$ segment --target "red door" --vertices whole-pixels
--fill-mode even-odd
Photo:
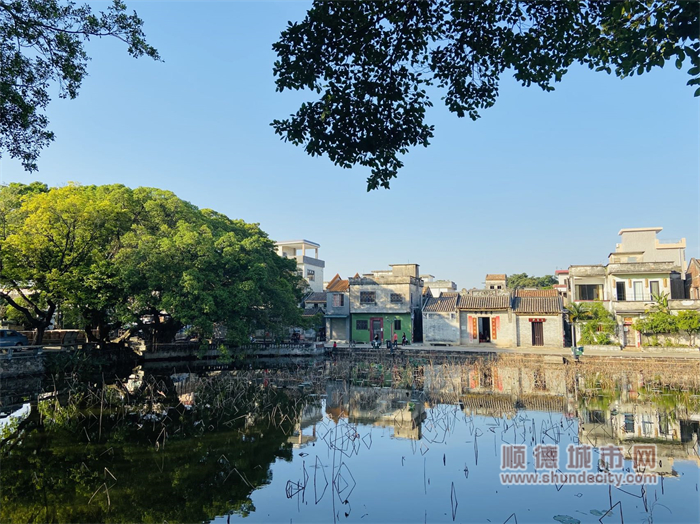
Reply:
[[[383,317],[370,318],[370,340],[374,340],[376,334],[380,342],[383,342]]]

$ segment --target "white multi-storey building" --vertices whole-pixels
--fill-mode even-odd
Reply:
[[[318,293],[323,291],[324,276],[323,274],[325,262],[319,258],[319,244],[306,240],[295,240],[293,241],[284,241],[276,242],[276,247],[278,255],[286,258],[292,258],[296,260],[297,264],[297,268],[301,275],[308,283],[312,291]],[[312,254],[314,256],[307,256]]]

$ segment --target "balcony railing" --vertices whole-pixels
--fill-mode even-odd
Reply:
[[[655,302],[655,301],[651,293],[647,292],[643,292],[640,294],[635,294],[631,292],[625,294],[625,295],[622,299],[615,294],[615,301],[634,302]]]

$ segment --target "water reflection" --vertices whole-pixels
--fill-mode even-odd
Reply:
[[[333,360],[274,367],[192,372],[181,370],[155,374],[139,368],[110,382],[67,381],[40,401],[37,395],[27,416],[3,428],[0,521],[5,522],[174,522],[229,521],[234,518],[265,522],[355,521],[360,522],[516,522],[595,522],[615,506],[603,522],[698,522],[698,429],[700,410],[698,365],[688,361],[664,370],[651,363],[595,362],[573,365],[543,358],[503,357],[436,361],[378,358],[371,362]],[[625,468],[632,469],[630,447],[638,442],[658,445],[660,463],[654,471],[669,483],[622,489],[606,486],[502,486],[499,480],[501,444],[525,444],[530,450],[539,443],[558,445],[564,457],[566,445],[584,443],[596,447],[621,443],[626,455]],[[535,471],[530,455],[527,471]]]

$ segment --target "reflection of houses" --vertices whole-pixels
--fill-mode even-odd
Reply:
[[[569,411],[568,404],[569,391],[566,379],[566,370],[560,365],[527,364],[523,362],[511,365],[500,363],[492,363],[486,360],[480,360],[470,364],[466,363],[426,367],[424,371],[423,390],[430,398],[462,403],[467,413],[494,416],[514,414],[517,409],[528,409],[542,411],[555,411],[564,413]]]
[[[343,382],[328,382],[327,387],[326,411],[329,417],[337,423],[342,418],[347,418],[348,423],[372,425],[383,427],[394,427],[394,437],[417,440],[421,438],[421,424],[426,415],[422,399],[411,397],[409,392],[403,390],[350,386]]]
[[[296,420],[293,434],[288,438],[288,442],[292,444],[294,448],[301,448],[317,440],[316,425],[323,420],[323,413],[320,404],[308,404],[303,408],[302,412]]]
[[[400,341],[404,333],[409,341],[420,341],[422,336],[422,318],[420,313],[423,283],[419,276],[419,264],[396,264],[391,266],[391,270],[376,271],[361,276],[357,275],[349,280],[349,301],[351,320],[351,339],[357,342],[369,342],[377,336],[380,341],[391,340],[395,333]]]
[[[654,304],[654,296],[666,294],[669,298],[669,306],[672,311],[700,308],[700,300],[688,300],[685,295],[685,239],[666,243],[661,243],[656,236],[663,228],[622,229],[618,232],[622,241],[616,245],[615,252],[610,253],[608,265],[578,265],[569,267],[569,292],[571,301],[578,302],[602,301],[606,308],[615,315],[618,326],[618,337],[621,344],[627,346],[639,346],[641,341],[631,324]]]
[[[308,283],[313,292],[323,292],[323,271],[326,263],[318,258],[319,244],[306,240],[297,240],[295,241],[286,241],[276,242],[277,255],[287,258],[295,259],[297,263],[297,269],[299,273]],[[314,256],[307,256],[307,252],[311,253],[313,250]]]
[[[659,461],[655,472],[664,475],[676,475],[672,468],[674,460],[698,460],[697,450],[700,419],[700,413],[682,413],[678,410],[662,411],[656,405],[616,401],[604,409],[595,409],[583,407],[580,412],[579,437],[581,443],[598,447],[611,444],[622,446],[627,457],[631,454],[631,447],[636,444],[656,444]]]
[[[423,319],[424,341],[431,344],[461,345],[465,346],[528,347],[539,346],[562,347],[564,343],[563,308],[562,299],[556,290],[517,290],[512,293],[503,289],[488,289],[484,290],[473,290],[462,293],[443,293],[438,297],[428,299],[423,309]]]

